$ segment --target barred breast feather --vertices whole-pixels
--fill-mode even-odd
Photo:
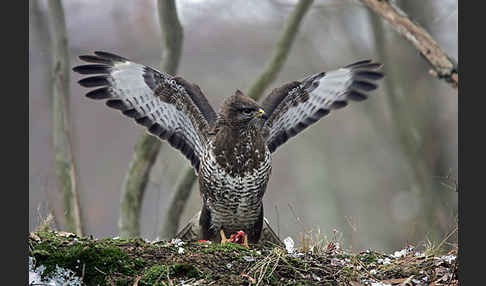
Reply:
[[[206,194],[206,203],[211,212],[211,228],[216,231],[223,228],[229,233],[253,226],[260,216],[262,205],[262,198],[266,188],[271,172],[271,156],[269,150],[266,148],[258,167],[253,169],[249,169],[242,174],[231,174],[228,170],[227,166],[221,166],[216,159],[211,143],[204,154],[200,170],[200,180],[203,194]]]

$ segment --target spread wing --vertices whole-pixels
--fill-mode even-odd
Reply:
[[[93,75],[80,80],[79,84],[85,87],[94,87],[98,88],[87,93],[86,97],[97,100],[106,100],[106,105],[112,108],[120,110],[123,114],[134,119],[137,123],[146,127],[149,133],[169,142],[169,144],[182,152],[197,172],[206,141],[208,129],[215,122],[216,114],[197,85],[192,84],[179,77],[175,77],[146,66],[132,62],[125,58],[106,52],[95,52],[94,55],[86,55],[78,57],[82,60],[91,64],[73,67],[74,71],[84,75]]]
[[[374,81],[382,78],[383,74],[377,70],[383,65],[367,60],[363,60],[333,71],[314,74],[300,81],[291,82],[273,90],[261,103],[268,117],[264,127],[264,132],[267,146],[271,152],[307,127],[314,123],[334,109],[338,109],[347,105],[349,100],[361,101],[367,98],[366,92],[378,88]]]

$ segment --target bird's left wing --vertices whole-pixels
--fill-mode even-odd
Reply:
[[[265,140],[270,152],[274,152],[278,147],[310,125],[314,123],[334,109],[338,109],[346,106],[349,100],[361,101],[367,98],[365,92],[378,88],[374,81],[382,78],[383,74],[377,70],[383,65],[367,60],[363,60],[333,71],[319,73],[310,76],[300,81],[291,82],[273,90],[261,103],[268,118],[264,127]]]
[[[134,119],[137,123],[146,127],[151,134],[169,142],[171,146],[181,151],[191,163],[197,173],[207,137],[208,128],[215,122],[216,114],[197,85],[192,84],[179,77],[174,77],[144,65],[138,64],[120,56],[105,52],[95,52],[95,55],[88,55],[80,56],[80,59],[91,64],[74,67],[73,70],[81,74],[92,76],[81,79],[78,83],[85,87],[98,87],[85,95],[92,99],[107,99],[106,105],[112,108],[120,110],[123,114]]]

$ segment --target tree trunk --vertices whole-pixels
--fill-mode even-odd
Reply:
[[[79,196],[77,188],[77,176],[72,151],[72,147],[70,129],[70,88],[70,59],[67,35],[63,8],[60,0],[50,0],[48,3],[48,22],[51,40],[52,62],[51,70],[52,76],[51,86],[52,90],[53,138],[53,143],[55,155],[55,166],[58,183],[58,189],[62,193],[65,219],[65,227],[67,231],[76,233],[81,236],[83,233],[79,200]]]

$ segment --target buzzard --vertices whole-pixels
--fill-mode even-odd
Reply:
[[[107,106],[121,111],[124,115],[133,118],[136,123],[146,127],[149,133],[169,143],[188,159],[198,176],[202,205],[202,209],[195,217],[196,222],[182,230],[181,236],[191,233],[193,238],[226,242],[226,234],[245,232],[245,240],[255,244],[262,240],[280,242],[265,220],[262,201],[271,173],[271,155],[282,144],[333,110],[345,107],[349,101],[361,101],[367,98],[367,92],[378,88],[374,82],[384,77],[379,68],[383,65],[369,60],[362,60],[333,71],[317,73],[300,80],[291,82],[273,90],[262,102],[258,103],[238,90],[225,100],[216,114],[198,85],[189,82],[180,77],[171,75],[111,53],[98,51],[91,55],[83,55],[78,58],[90,64],[73,67],[74,72],[89,76],[78,81],[81,86],[97,88],[85,94],[89,99],[106,100]]]

